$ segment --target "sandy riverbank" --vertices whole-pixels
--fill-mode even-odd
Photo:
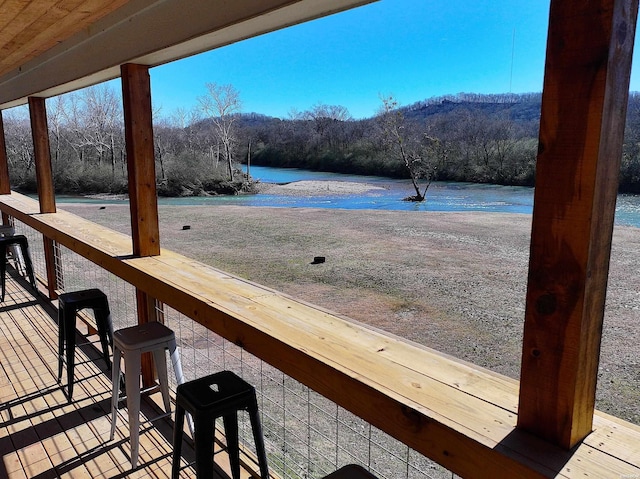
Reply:
[[[160,210],[162,246],[318,305],[515,378],[519,375],[531,219],[529,215],[478,213],[428,213],[393,211],[265,208],[232,206],[162,206]],[[640,232],[637,228],[619,227],[615,231],[598,393],[598,408],[640,424],[640,366],[637,359],[640,312],[640,279],[636,273],[640,256]],[[129,230],[128,205],[66,205],[62,208],[121,231]],[[310,264],[318,254],[326,257],[325,264]],[[181,226],[189,224],[191,229],[183,231]]]
[[[378,190],[384,190],[383,187],[361,182],[331,181],[302,180],[283,184],[269,183],[256,183],[257,189],[261,194],[265,194],[287,196],[307,197],[316,196],[356,195]],[[109,200],[127,200],[129,195],[123,194],[112,195],[110,194],[94,194],[92,195],[86,195],[87,198]]]
[[[265,183],[261,183],[259,187],[260,193],[277,195],[300,196],[349,195],[356,194],[360,194],[376,190],[385,190],[382,187],[360,182],[332,181],[322,181],[304,180],[283,184]]]

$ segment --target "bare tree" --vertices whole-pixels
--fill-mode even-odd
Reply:
[[[237,134],[235,126],[235,122],[241,109],[241,102],[239,92],[234,86],[229,84],[223,85],[219,85],[216,83],[206,83],[207,94],[197,99],[204,114],[210,117],[216,130],[218,138],[222,147],[222,154],[227,164],[229,176],[229,180],[233,181],[233,156],[237,141]]]
[[[378,121],[385,139],[390,149],[396,153],[408,171],[416,195],[409,196],[404,200],[420,202],[425,200],[427,190],[437,174],[438,167],[442,159],[441,155],[436,155],[435,152],[441,148],[439,140],[416,128],[407,121],[403,113],[398,107],[398,101],[390,94],[389,96],[381,96],[382,106],[378,115]],[[441,156],[437,160],[436,156]],[[423,190],[420,185],[421,181]]]
[[[315,104],[309,111],[303,113],[301,118],[312,122],[314,126],[314,131],[317,138],[316,142],[320,147],[325,146],[330,149],[336,149],[343,146],[345,137],[345,123],[353,119],[346,107],[338,105]]]
[[[122,103],[116,91],[107,85],[96,85],[68,95],[68,102],[64,111],[66,123],[73,135],[70,141],[82,164],[86,166],[87,159],[85,153],[93,152],[96,156],[96,162],[100,168],[106,158],[110,164],[112,174],[115,178],[116,164],[116,150],[124,151]]]
[[[173,130],[169,120],[165,118],[161,118],[154,120],[154,137],[155,159],[159,166],[160,172],[160,180],[165,183],[167,178],[165,168],[165,158],[171,150],[172,144],[172,136]]]
[[[61,154],[61,148],[64,124],[64,119],[66,104],[64,96],[58,96],[47,101],[48,111],[48,122],[51,139],[52,160],[54,172],[58,168],[58,164]],[[52,108],[48,107],[52,103]]]
[[[28,110],[24,107],[19,107],[4,111],[4,119],[7,155],[11,172],[17,171],[19,176],[18,182],[22,182],[28,175],[33,174],[34,160],[33,147],[30,122]]]

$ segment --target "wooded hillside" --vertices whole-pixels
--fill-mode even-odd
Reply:
[[[163,195],[188,195],[251,192],[251,182],[241,173],[240,164],[301,168],[333,172],[405,178],[415,174],[418,181],[459,181],[534,186],[541,95],[537,93],[488,95],[462,94],[433,98],[384,111],[382,103],[380,114],[372,118],[353,119],[345,107],[319,104],[304,112],[292,112],[286,120],[255,113],[241,113],[238,92],[211,84],[211,95],[199,101],[209,109],[179,110],[169,117],[156,115],[154,128],[159,193]],[[48,117],[56,192],[62,193],[126,192],[126,166],[120,95],[105,85],[47,100]],[[35,176],[29,119],[26,108],[3,111],[12,187],[27,191],[35,191]],[[630,96],[620,184],[620,191],[640,193],[640,94],[633,92]],[[232,102],[233,108],[215,103],[215,94],[222,95],[216,100]]]

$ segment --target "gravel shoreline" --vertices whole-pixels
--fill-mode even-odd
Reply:
[[[529,249],[531,215],[487,213],[461,213],[244,207],[238,206],[160,206],[161,246],[192,257],[203,262],[427,346],[517,379],[519,375]],[[638,321],[640,317],[640,279],[636,273],[640,254],[640,237],[638,228],[615,227],[597,395],[597,408],[640,425],[640,368],[638,360]],[[119,231],[129,232],[128,205],[65,204],[62,208]],[[314,256],[326,256],[326,263],[312,264]],[[188,223],[190,230],[181,230]]]
[[[303,180],[283,184],[265,183],[259,183],[259,192],[265,194],[302,197],[306,196],[347,195],[361,194],[375,190],[385,190],[382,187],[360,182]]]

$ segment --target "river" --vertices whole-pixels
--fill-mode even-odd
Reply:
[[[533,206],[533,188],[478,184],[471,183],[435,182],[429,188],[426,201],[422,203],[406,202],[401,199],[413,193],[410,180],[396,180],[380,177],[349,175],[304,170],[263,167],[254,166],[250,169],[252,177],[266,183],[286,183],[303,180],[364,182],[385,188],[355,195],[297,196],[290,196],[263,194],[252,195],[170,198],[159,198],[159,205],[235,205],[304,208],[377,209],[415,211],[481,211],[531,214]],[[619,195],[616,210],[616,224],[640,227],[640,195]],[[61,196],[57,198],[58,203],[73,202],[119,203],[125,200],[95,198],[97,199]]]

